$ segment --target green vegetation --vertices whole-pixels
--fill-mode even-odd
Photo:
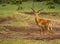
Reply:
[[[58,4],[54,4],[56,8],[54,9],[49,9],[47,5],[46,6],[46,2],[36,2],[35,1],[34,6],[33,8],[37,10],[41,8],[43,8],[43,11],[48,12],[60,12],[60,11],[59,8],[60,10],[60,5]],[[2,7],[2,3],[0,6],[0,14],[9,14],[10,15],[16,11],[18,7],[17,5],[6,4],[6,6]],[[26,12],[31,12],[32,11],[30,7],[32,7],[32,3],[34,3],[30,1],[28,2],[23,2],[22,6],[23,8],[23,9],[19,11]],[[28,5],[28,3],[29,3],[29,4]],[[42,5],[43,5],[43,6],[42,7]]]
[[[1,40],[0,39],[0,44],[60,44],[60,40],[59,39],[53,40],[42,40],[44,41],[40,40],[33,40],[21,39],[15,38],[17,39],[6,38]]]
[[[5,27],[1,26],[0,27],[0,31],[5,31],[7,29]]]

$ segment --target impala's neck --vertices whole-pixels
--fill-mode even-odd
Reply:
[[[38,13],[34,13],[35,19],[40,19],[39,14]]]

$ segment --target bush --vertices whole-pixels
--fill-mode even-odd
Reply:
[[[55,9],[55,7],[54,2],[50,2],[50,1],[45,4],[49,6],[47,7],[51,9]]]
[[[53,9],[55,9],[55,6],[54,5],[50,5],[49,7],[48,5],[48,8]]]
[[[2,4],[2,7],[5,7],[6,5],[7,4]]]
[[[54,0],[54,2],[60,4],[60,0]]]
[[[22,6],[18,6],[17,10],[22,10],[24,8]]]
[[[47,5],[54,5],[54,2],[50,2],[50,1],[45,4]]]

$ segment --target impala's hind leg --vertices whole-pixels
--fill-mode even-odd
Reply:
[[[53,38],[54,34],[52,28],[53,27],[49,27],[49,31],[48,29],[50,38]]]
[[[52,27],[49,27],[49,32],[52,33],[53,33]]]
[[[54,36],[53,31],[51,23],[48,27],[48,30],[50,38],[53,38],[53,34]]]
[[[48,31],[45,33],[45,35],[50,33],[51,32],[49,26],[45,26],[46,29],[44,29]]]
[[[52,24],[49,24],[48,29],[49,27],[48,31],[51,33],[53,33]]]

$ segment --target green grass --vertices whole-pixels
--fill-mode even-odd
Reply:
[[[6,28],[2,26],[0,26],[0,31],[2,31],[6,30]]]
[[[0,44],[60,44],[60,40],[59,39],[53,40],[43,40],[45,41],[39,40],[31,40],[25,39],[21,39],[15,38],[17,39],[8,38],[4,38],[6,39],[1,39],[0,42]]]

